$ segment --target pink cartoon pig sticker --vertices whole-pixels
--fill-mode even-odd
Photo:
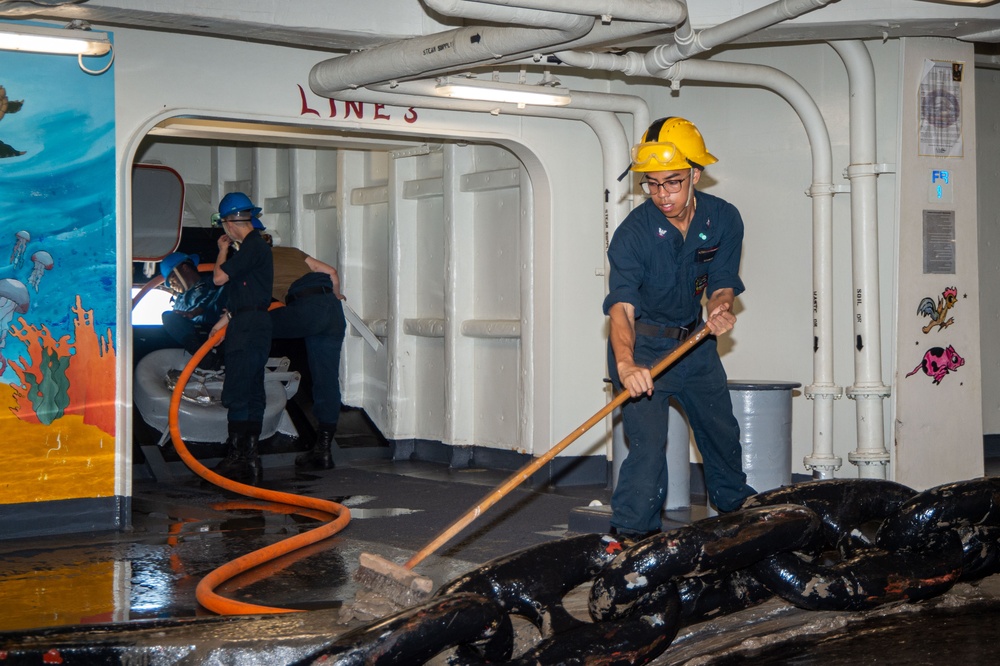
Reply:
[[[950,344],[947,348],[933,347],[926,352],[921,362],[910,372],[905,377],[909,377],[921,370],[928,376],[933,377],[933,384],[940,384],[941,380],[950,372],[954,372],[966,362]]]

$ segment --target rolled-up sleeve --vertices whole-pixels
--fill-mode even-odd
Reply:
[[[617,303],[630,303],[635,309],[635,317],[641,316],[640,297],[640,289],[644,272],[640,254],[637,250],[638,239],[631,229],[623,226],[618,229],[609,245],[608,254],[610,268],[609,279],[609,292],[604,301],[603,308],[604,313],[608,314],[612,306]]]
[[[746,289],[739,275],[739,271],[744,233],[744,227],[742,219],[737,209],[731,205],[727,205],[725,232],[714,260],[710,265],[708,276],[707,292],[709,296],[719,289],[732,288],[737,296]]]

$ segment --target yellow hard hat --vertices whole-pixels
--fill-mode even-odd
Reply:
[[[675,144],[668,142],[643,142],[632,147],[631,154],[631,163],[630,170],[636,172],[651,172],[674,171],[690,169],[691,165]]]
[[[716,157],[707,151],[703,137],[697,127],[690,121],[680,117],[667,117],[656,120],[652,123],[642,137],[642,143],[670,142],[690,161],[690,166],[699,167],[705,167],[718,161]]]

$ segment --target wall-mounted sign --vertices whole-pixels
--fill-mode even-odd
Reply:
[[[956,274],[955,230],[955,211],[923,210],[923,274]]]
[[[963,157],[962,126],[961,122],[962,110],[961,82],[964,67],[963,63],[926,60],[918,91],[919,101],[919,154],[941,157]]]

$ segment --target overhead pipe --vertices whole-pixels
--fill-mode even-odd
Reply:
[[[582,14],[593,19],[597,13],[554,11],[550,9],[535,9],[506,5],[488,0],[479,1],[475,0],[421,0],[427,7],[445,16],[475,21],[505,24],[512,26],[527,26],[533,28],[549,28],[557,30],[573,29]]]
[[[645,55],[644,60],[647,70],[655,76],[677,62],[726,44],[773,25],[795,18],[839,0],[780,0],[716,26],[699,31],[691,38],[654,48]]]
[[[534,27],[486,26],[470,26],[421,37],[406,39],[320,62],[314,65],[309,75],[309,86],[317,94],[331,98],[346,90],[405,79],[454,72],[462,68],[497,64],[549,50],[556,45],[565,45],[566,49],[578,48],[603,41],[616,40],[670,27],[685,16],[684,5],[677,0],[662,0],[663,9],[653,14],[676,20],[666,24],[643,22],[617,21],[610,26],[595,29],[599,23],[594,17],[567,13],[562,0],[550,0],[548,10],[488,6],[486,1],[462,0],[427,0],[428,5],[449,16],[503,23],[523,23]],[[647,0],[608,0],[607,15],[611,15],[620,8],[626,13],[647,7]]]
[[[465,1],[493,5],[510,6],[593,16],[600,16],[605,23],[615,19],[652,23],[677,24],[687,15],[683,0],[575,0],[571,3],[560,0],[424,0],[431,7],[439,3],[446,2],[453,4]]]
[[[685,20],[687,16],[687,8],[684,0],[582,0],[569,5],[563,0],[423,0],[432,9],[449,17],[522,26],[564,28],[568,16],[574,14],[600,18],[588,35],[569,43],[563,44],[563,48],[574,49],[596,44],[616,43],[641,34],[669,29]],[[517,58],[503,57],[486,64],[494,65],[508,62]],[[432,75],[439,71],[432,71],[425,74]]]
[[[993,29],[980,32],[963,35],[955,35],[957,40],[975,43],[978,42],[995,43],[1000,42],[1000,29]]]
[[[631,76],[653,76],[667,78],[664,74],[671,66],[694,55],[705,52],[781,22],[796,18],[839,0],[781,0],[718,25],[698,32],[693,31],[687,9],[686,0],[678,0],[683,9],[683,18],[676,26],[673,43],[656,47],[645,54],[630,52],[619,54],[580,52],[568,47],[553,55],[565,64],[586,69],[599,69],[607,71],[620,71]]]
[[[501,56],[514,54],[525,55],[554,44],[564,43],[587,34],[593,28],[594,18],[567,15],[567,26],[563,29],[492,27],[466,27],[422,37],[406,39],[317,63],[309,73],[309,85],[313,91],[324,96],[332,96],[348,89],[423,75],[429,72],[462,67],[470,64],[494,61]]]
[[[883,401],[892,390],[882,382],[877,203],[877,178],[882,168],[876,162],[876,101],[874,68],[869,52],[862,42],[853,40],[829,42],[847,67],[850,90],[850,163],[846,172],[851,185],[852,270],[854,293],[854,361],[855,383],[847,389],[847,396],[857,402],[857,449],[848,455],[848,461],[858,466],[859,478],[885,478],[890,456],[885,447]]]
[[[696,37],[686,5],[686,0],[680,0],[681,3],[685,5],[685,18],[677,26],[674,33],[674,43],[680,48],[684,49],[689,47],[694,41]]]
[[[562,62],[573,66],[610,71],[620,71],[632,76],[660,76],[675,63],[744,37],[775,24],[800,16],[839,0],[780,0],[771,4],[716,26],[696,32],[692,29],[685,5],[685,19],[677,25],[673,43],[656,47],[645,54],[630,52],[624,54],[588,53],[573,52],[568,48],[555,54]]]

